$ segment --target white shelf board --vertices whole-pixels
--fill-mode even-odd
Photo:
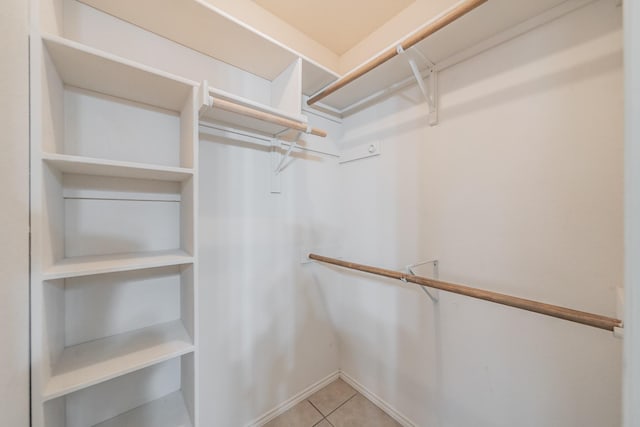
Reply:
[[[192,169],[154,165],[149,164],[109,160],[70,155],[47,153],[43,153],[42,157],[44,161],[64,173],[89,175],[141,179],[181,182],[192,177],[194,173]]]
[[[180,320],[169,322],[69,347],[64,350],[58,362],[54,367],[52,376],[45,387],[44,400],[50,400],[99,383],[194,351],[193,343]]]
[[[193,257],[184,251],[180,250],[171,250],[167,251],[160,251],[90,256],[67,258],[57,263],[43,272],[43,280],[51,280],[98,274],[127,271],[167,266],[187,264],[193,263]]]
[[[202,0],[175,0],[159,3],[155,0],[80,0],[81,2],[161,36],[268,80],[272,81],[293,62],[299,57],[303,59],[303,93],[312,94],[336,78],[337,74],[244,24]]]
[[[279,116],[290,120],[306,122],[307,120],[306,116],[299,114],[296,115],[287,113],[268,105],[262,104],[246,98],[209,86],[209,94],[212,96],[230,101],[247,107],[256,109],[261,111]]]
[[[43,35],[42,39],[46,49],[49,53],[61,79],[67,85],[170,110],[175,111],[181,111],[184,106],[196,83],[116,56],[57,36],[49,35]]]
[[[416,49],[438,67],[442,64],[446,64],[459,53],[481,46],[484,42],[555,8],[561,8],[560,13],[574,9],[590,2],[591,0],[491,0],[428,37],[406,52],[411,53],[421,69],[427,69],[420,55],[410,51]],[[411,76],[412,72],[406,58],[402,55],[398,55],[319,101],[319,104],[342,110]],[[554,19],[553,13],[548,19]],[[538,25],[546,22],[542,20]]]
[[[272,136],[290,129],[284,126],[252,118],[239,114],[215,108],[215,102],[213,107],[208,109],[201,114],[200,119],[203,122],[219,123],[228,125],[233,128],[246,130]],[[303,115],[291,115],[272,107],[211,87],[209,87],[209,95],[214,97],[223,99],[250,108],[286,119],[303,123],[307,123],[307,118]]]
[[[192,427],[192,423],[181,392],[177,391],[117,416],[111,419],[95,425],[95,427]]]
[[[273,136],[287,130],[289,128],[283,126],[255,119],[219,109],[213,107],[201,115],[201,121],[206,123],[207,122],[224,124],[236,129],[251,131],[261,134]]]

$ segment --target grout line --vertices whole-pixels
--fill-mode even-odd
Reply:
[[[307,400],[313,394],[338,379],[340,375],[340,371],[338,370],[303,390],[291,398],[257,418],[246,424],[245,427],[259,427],[265,425],[296,405]]]
[[[320,420],[311,427],[315,427],[319,425],[322,421],[326,420],[326,418],[322,412],[312,403],[310,399],[306,399],[306,400],[322,417],[322,419]]]
[[[324,421],[325,421],[329,422],[326,420],[327,419],[323,417],[322,419],[317,422],[317,423],[312,426],[312,427],[316,427]]]
[[[307,402],[310,403],[313,408],[317,410],[316,411],[324,418],[325,417],[323,413],[312,403],[310,399],[307,399]]]
[[[347,403],[359,394],[356,390],[355,394],[346,400],[332,411],[328,414],[325,417],[325,418],[331,415]]]
[[[341,369],[340,378],[357,391],[361,395],[370,401],[402,426],[405,427],[418,427],[417,424],[412,421],[392,407],[391,405],[361,384]]]

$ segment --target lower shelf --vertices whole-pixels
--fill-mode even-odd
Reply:
[[[45,401],[56,398],[136,370],[173,358],[192,352],[194,348],[192,340],[180,320],[174,321],[72,346],[65,349],[62,354],[58,363],[54,366],[53,375],[48,383],[43,397]]]
[[[193,427],[196,421],[195,401],[196,385],[194,353],[189,353],[112,379],[45,402],[42,407],[44,423],[37,425],[45,427],[87,427],[91,426],[132,427]]]
[[[192,427],[192,423],[181,392],[177,391],[129,411],[104,422],[97,424],[93,427]]]

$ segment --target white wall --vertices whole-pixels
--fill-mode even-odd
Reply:
[[[626,298],[625,319],[625,346],[624,373],[625,385],[624,408],[624,427],[635,427],[640,425],[640,352],[640,266],[637,261],[640,253],[640,170],[637,166],[640,159],[640,123],[637,119],[640,113],[640,3],[627,0],[624,4],[625,54],[625,294]]]
[[[4,184],[0,189],[1,206],[0,237],[0,307],[0,394],[0,426],[29,426],[29,279],[28,254],[29,162],[28,45],[28,2],[20,0],[2,1],[0,8],[0,25],[3,35],[0,39],[0,92],[2,96],[0,111],[2,134],[0,149],[0,177]]]
[[[331,300],[321,283],[331,278],[331,272],[320,272],[318,277],[300,263],[301,249],[333,245],[340,236],[337,196],[338,172],[336,160],[316,155],[296,155],[296,160],[282,172],[282,194],[270,194],[271,159],[268,150],[257,145],[232,143],[217,137],[200,135],[200,248],[201,394],[203,426],[242,426],[264,414],[311,385],[338,370],[338,351],[327,307]],[[338,125],[318,118],[313,124],[327,130],[330,135],[339,135]]]
[[[418,90],[410,89],[345,120],[345,146],[382,141],[383,156],[341,166],[345,259],[392,268],[431,258],[440,259],[440,278],[615,317],[615,288],[623,284],[623,112],[621,10],[613,1],[602,0],[440,73],[440,124],[430,129]],[[330,302],[341,345],[340,368],[420,426],[469,427],[543,426],[547,427],[618,426],[621,422],[621,341],[608,332],[442,292],[437,306],[415,288],[358,274],[343,273],[342,284],[326,283],[327,289],[341,287],[340,298]]]

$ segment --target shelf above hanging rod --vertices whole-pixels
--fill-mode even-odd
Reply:
[[[371,59],[357,65],[345,64],[352,70],[317,92],[305,102],[320,111],[329,111],[337,117],[344,118],[378,102],[404,88],[416,84],[415,75],[407,60],[413,58],[425,82],[433,87],[432,93],[438,92],[438,86],[432,77],[444,70],[566,15],[590,3],[595,0],[494,0],[488,1],[421,40],[407,50],[406,45],[412,43],[427,31],[431,31],[436,22],[440,22],[464,5],[468,4],[468,0],[463,0],[441,14],[426,22],[416,30],[381,50]],[[387,62],[377,62],[386,54]],[[404,55],[397,55],[399,50],[406,51]],[[413,104],[422,100],[412,99]],[[437,106],[438,96],[433,99]]]
[[[300,132],[325,138],[328,134],[323,130],[315,128],[308,125],[304,116],[300,115],[298,119],[278,110],[220,91],[209,88],[206,82],[203,82],[201,90],[200,111],[200,118],[206,121],[226,123],[246,129],[273,136],[280,135],[289,130]]]
[[[238,104],[219,98],[211,97],[212,108],[218,108],[228,112],[235,113],[288,128],[322,137],[326,137],[327,133],[324,131],[316,128],[308,127],[306,123],[299,122],[255,109]]]
[[[409,274],[341,260],[310,253],[309,258],[313,260],[355,270],[412,283],[423,286],[487,301],[566,320],[614,332],[622,328],[622,321],[618,319],[540,302],[494,292]]]
[[[448,25],[489,0],[467,0],[460,3],[456,6],[430,23],[419,31],[407,37],[396,45],[389,48],[370,60],[366,62],[329,85],[308,99],[307,104],[312,105],[321,100],[398,55],[398,47],[402,47],[403,50],[407,50],[432,34]]]

